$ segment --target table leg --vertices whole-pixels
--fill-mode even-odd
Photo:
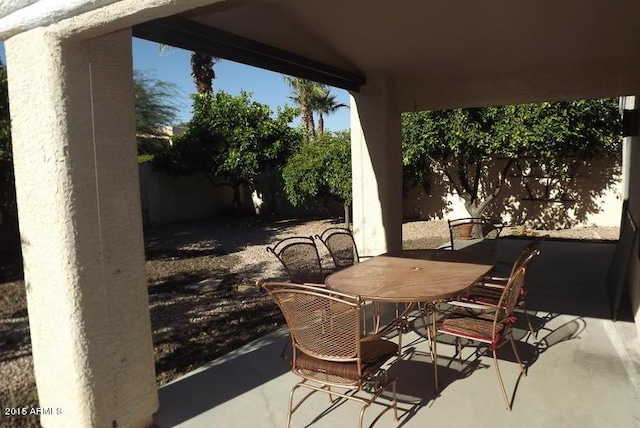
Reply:
[[[431,344],[432,358],[434,369],[434,378],[435,392],[438,393],[439,391],[438,367],[437,360],[437,343],[436,336],[437,332],[436,319],[436,312],[435,308],[433,304],[429,304],[429,308],[431,319],[431,325],[428,327],[431,331]]]
[[[434,369],[434,376],[435,392],[438,393],[439,389],[438,370],[437,363],[437,344],[436,340],[437,327],[436,322],[437,320],[435,306],[432,302],[418,305],[420,310],[425,330],[427,334],[427,341],[429,348],[429,353],[433,363]]]

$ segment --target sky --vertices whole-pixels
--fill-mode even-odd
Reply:
[[[191,116],[191,101],[190,94],[195,93],[195,87],[190,74],[190,52],[177,48],[172,48],[162,52],[159,44],[133,37],[132,41],[134,69],[146,71],[151,77],[176,84],[179,97],[174,101],[179,110],[178,117],[178,123],[188,121]],[[287,104],[292,105],[292,101],[288,99],[291,91],[284,81],[281,74],[272,72],[226,60],[220,60],[214,67],[216,78],[213,83],[215,90],[223,90],[232,94],[239,94],[242,89],[252,94],[252,100],[268,105],[275,111],[277,106]],[[349,108],[342,108],[336,113],[325,118],[325,127],[330,130],[337,131],[349,128]],[[336,96],[339,103],[349,105],[349,96],[347,91],[333,87],[330,92]],[[0,59],[6,64],[4,44],[0,42]]]

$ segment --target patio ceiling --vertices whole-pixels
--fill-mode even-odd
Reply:
[[[315,2],[291,0],[256,1],[229,0],[184,13],[181,17],[356,75],[384,74],[395,84],[398,104],[402,110],[425,109],[623,95],[640,91],[640,43],[636,22],[640,14],[640,3],[634,1],[606,2],[593,0],[504,2],[496,0],[480,2],[441,2],[418,0],[395,2],[372,0],[365,3],[330,0]]]

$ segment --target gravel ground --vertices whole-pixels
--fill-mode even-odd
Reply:
[[[151,318],[156,359],[157,381],[161,385],[276,328],[284,322],[275,305],[254,287],[255,281],[261,279],[285,279],[285,272],[273,256],[264,248],[288,236],[315,236],[328,227],[341,225],[328,220],[286,220],[267,222],[257,219],[232,221],[197,221],[155,228],[145,232],[145,246]],[[3,407],[37,406],[24,286],[17,261],[4,258],[0,274],[4,282],[0,283],[0,398]],[[447,221],[414,221],[403,224],[403,243],[405,248],[437,248],[449,241]],[[618,239],[618,228],[597,228],[593,227],[556,231],[535,231],[536,234],[548,234],[554,237],[569,239]],[[0,426],[39,426],[37,418],[17,418],[3,421],[0,415]],[[506,228],[502,235],[525,235],[533,232],[520,228]],[[320,245],[320,252],[324,262],[330,263],[329,254]]]

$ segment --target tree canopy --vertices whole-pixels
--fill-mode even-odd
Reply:
[[[324,125],[324,120],[325,116],[335,113],[339,109],[348,106],[338,102],[336,96],[331,94],[329,86],[308,80],[289,76],[282,76],[291,89],[291,96],[289,97],[295,104],[302,119],[302,125],[305,139],[310,141],[321,135],[325,132]],[[318,114],[317,127],[314,114]]]
[[[320,196],[328,197],[338,200],[344,204],[351,205],[352,195],[350,138],[348,133],[343,131],[336,134],[326,133],[318,137],[316,141],[304,143],[300,150],[289,158],[283,170],[284,189],[288,199],[292,205],[297,206],[303,205],[313,198]]]
[[[251,96],[246,91],[237,96],[222,91],[214,93],[194,94],[194,113],[185,133],[175,138],[173,145],[154,159],[154,164],[174,174],[190,174],[201,172],[205,174],[214,185],[229,185],[234,191],[233,204],[238,210],[243,208],[240,195],[240,186],[244,184],[254,189],[256,179],[265,169],[282,165],[290,154],[298,145],[301,139],[299,131],[289,126],[296,114],[292,108],[283,108],[274,115],[268,106],[251,100]]]
[[[138,70],[134,70],[133,75],[134,94],[135,102],[136,132],[140,135],[155,136],[163,136],[162,127],[176,124],[178,110],[173,100],[177,94],[177,86],[172,83],[156,79],[148,72]]]
[[[403,161],[406,176],[416,182],[424,184],[429,181],[429,172],[433,169],[443,172],[455,191],[464,201],[470,216],[480,216],[499,192],[515,160],[522,157],[532,158],[538,166],[548,174],[560,176],[567,174],[567,160],[584,161],[619,153],[621,139],[619,114],[616,99],[600,99],[492,107],[404,113],[402,117]],[[487,172],[497,159],[502,159],[501,171],[492,180]]]

